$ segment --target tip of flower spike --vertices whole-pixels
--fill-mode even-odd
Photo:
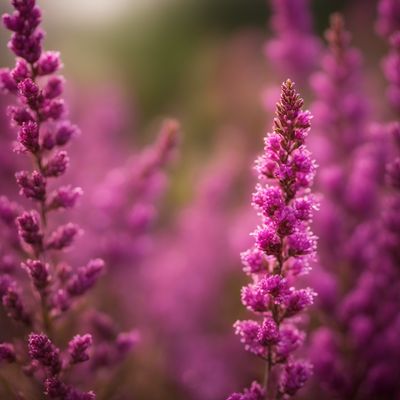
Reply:
[[[335,27],[339,29],[344,29],[344,19],[342,15],[338,12],[336,12],[332,14],[331,13],[330,20],[331,27]]]
[[[148,158],[147,162],[150,170],[155,167],[160,167],[167,164],[170,160],[177,146],[180,128],[180,125],[178,121],[174,119],[167,119],[163,121],[163,122],[160,130],[154,147],[152,147],[148,154]]]
[[[282,83],[281,88],[281,98],[282,100],[282,96],[293,96],[297,94],[295,88],[296,85],[294,81],[293,81],[289,78],[288,78]]]
[[[180,130],[180,123],[175,119],[171,118],[164,120],[162,126],[160,134],[160,147],[164,149],[165,152],[168,152],[171,148],[175,147],[177,143]]]
[[[175,136],[177,135],[179,130],[180,130],[180,125],[179,121],[173,118],[168,118],[163,121],[163,127],[171,136]]]
[[[282,86],[282,90],[289,89],[289,90],[293,89],[294,85],[295,85],[293,81],[289,78],[288,78],[282,83],[281,88]]]
[[[351,40],[351,36],[349,32],[345,30],[345,22],[343,16],[339,13],[333,13],[330,17],[330,24],[329,28],[325,33],[325,37],[327,41],[332,52],[336,53],[337,56],[341,57],[345,48],[349,45]]]

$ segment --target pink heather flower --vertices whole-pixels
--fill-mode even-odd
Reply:
[[[394,33],[393,33],[389,40],[390,50],[388,54],[383,61],[383,71],[387,80],[389,84],[387,91],[387,97],[394,110],[399,111],[400,109],[400,75],[399,71],[400,65],[400,21],[397,28],[398,30]]]
[[[5,92],[15,93],[17,90],[17,84],[14,78],[12,77],[9,69],[0,69],[0,88]]]
[[[137,345],[140,340],[140,333],[136,330],[131,330],[133,331],[119,333],[117,337],[116,338],[116,347],[117,349],[121,354],[129,352],[133,347]]]
[[[13,281],[9,275],[1,275],[0,278],[0,299],[2,299],[7,293],[8,289],[14,286],[15,286],[15,282]]]
[[[82,188],[76,187],[74,188],[70,186],[63,186],[51,193],[49,197],[49,200],[47,205],[47,209],[50,210],[64,209],[73,208],[78,200],[83,194]]]
[[[281,210],[284,206],[284,202],[282,199],[282,194],[280,188],[274,186],[270,186],[264,187],[261,185],[256,185],[256,191],[253,195],[253,204],[255,207],[260,208],[260,211],[267,216],[272,217],[277,211]]]
[[[100,245],[103,257],[117,268],[130,268],[135,261],[141,259],[148,251],[152,244],[152,239],[150,233],[158,216],[157,205],[165,191],[165,170],[171,161],[177,147],[180,127],[176,120],[165,120],[162,125],[159,134],[155,143],[147,147],[139,153],[134,155],[126,164],[107,173],[105,180],[98,187],[93,197],[93,202],[98,208],[95,222],[98,235],[101,239]]]
[[[241,298],[243,305],[251,311],[256,312],[265,312],[267,309],[267,302],[268,298],[266,294],[258,285],[254,284],[250,284],[242,288],[241,294]]]
[[[21,322],[29,327],[32,323],[32,318],[29,312],[25,308],[22,302],[21,297],[19,293],[14,286],[9,286],[6,292],[2,298],[3,307],[8,317],[18,322]]]
[[[45,99],[49,100],[54,99],[61,95],[63,93],[64,85],[64,79],[61,77],[51,77],[47,82],[44,88],[43,89],[43,94],[45,98]]]
[[[262,323],[260,330],[259,328],[258,336],[257,338],[260,344],[264,347],[272,345],[276,345],[280,340],[280,333],[277,325],[275,321],[271,318],[270,319],[266,318],[265,318]]]
[[[311,254],[315,252],[316,246],[316,237],[308,230],[306,231],[300,231],[296,232],[288,237],[288,242],[290,246],[289,254],[295,257]]]
[[[346,154],[351,154],[366,138],[366,119],[369,105],[363,90],[363,77],[362,58],[359,50],[351,46],[351,34],[346,30],[344,20],[340,14],[332,14],[330,21],[330,26],[325,35],[329,47],[323,56],[321,62],[321,70],[313,74],[310,79],[310,83],[315,94],[316,99],[311,107],[315,118],[314,128],[320,135],[318,143],[315,140],[311,143],[316,149],[322,147],[319,152],[320,156],[319,164],[324,166],[331,163],[339,163],[344,157],[343,149],[346,148]]]
[[[173,225],[174,236],[168,231],[163,236],[163,240],[158,242],[154,256],[147,260],[143,270],[148,278],[155,295],[151,297],[152,312],[160,325],[160,337],[175,376],[179,379],[179,387],[192,399],[211,400],[223,397],[233,382],[237,382],[243,377],[242,368],[247,368],[238,354],[233,350],[241,344],[227,331],[216,330],[212,327],[220,326],[219,313],[210,313],[210,307],[218,303],[221,296],[221,292],[232,273],[232,267],[237,259],[238,249],[243,248],[242,244],[236,244],[237,236],[248,244],[248,234],[241,229],[226,229],[227,224],[234,225],[233,219],[243,219],[236,216],[237,207],[234,193],[237,187],[242,169],[241,153],[236,153],[237,148],[231,148],[235,157],[230,153],[226,154],[226,147],[222,145],[215,157],[216,162],[206,166],[201,178],[196,180],[193,197],[189,204],[180,211]],[[196,280],[190,280],[194,269],[198,272]],[[231,360],[227,365],[226,358],[230,356]],[[193,284],[187,285],[188,278]],[[225,252],[220,252],[222,246]]]
[[[85,400],[95,400],[96,396],[93,391],[87,392],[81,392],[76,389],[69,386],[62,382],[56,377],[48,377],[44,383],[45,393],[48,398],[56,400],[58,399]]]
[[[323,152],[319,152],[321,168],[319,184],[323,192],[322,211],[316,229],[322,245],[319,249],[320,264],[327,270],[313,275],[311,283],[320,294],[318,305],[323,318],[336,322],[329,328],[314,335],[309,350],[315,367],[316,377],[320,391],[319,396],[332,395],[341,398],[350,398],[361,388],[359,396],[366,400],[382,397],[395,397],[395,391],[388,390],[386,384],[381,381],[380,390],[367,393],[369,382],[368,372],[380,363],[381,346],[385,322],[383,315],[394,315],[384,305],[383,299],[377,302],[379,311],[375,311],[373,299],[379,291],[385,292],[390,291],[381,287],[386,275],[387,256],[381,250],[378,260],[379,269],[373,278],[370,269],[371,261],[376,259],[375,254],[383,227],[375,219],[382,202],[385,157],[387,157],[386,141],[387,131],[381,127],[368,129],[368,98],[363,91],[365,84],[362,79],[362,58],[358,50],[351,47],[351,35],[346,29],[341,15],[333,14],[326,36],[329,48],[322,60],[322,71],[313,76],[311,82],[316,95],[316,101],[312,107],[315,118],[315,127],[320,136],[319,142],[315,142],[315,150],[323,147]],[[375,340],[371,334],[369,319],[374,314],[379,315],[377,336]],[[397,373],[392,369],[393,363],[388,361],[393,374],[385,374],[388,380]],[[359,352],[360,344],[368,341],[368,345]],[[390,304],[398,302],[392,298]],[[351,342],[351,350],[346,346]]]
[[[29,351],[29,355],[32,360],[36,360],[44,367],[49,369],[49,371],[52,375],[56,375],[61,371],[61,367],[60,350],[56,348],[47,336],[43,334],[36,334],[32,333],[29,337],[29,341],[28,345]]]
[[[266,43],[265,48],[265,54],[270,64],[272,62],[280,79],[283,79],[284,75],[294,76],[298,80],[305,81],[312,70],[315,69],[320,49],[320,44],[316,36],[313,35],[312,20],[310,9],[309,0],[271,0],[272,10],[272,14],[271,23],[273,31],[273,38]]]
[[[240,339],[244,346],[245,350],[257,355],[261,355],[265,352],[264,347],[261,343],[259,339],[260,333],[261,328],[258,322],[251,320],[245,321],[237,321],[234,325],[235,330],[235,334],[239,335]]]
[[[247,274],[253,274],[267,271],[269,267],[269,262],[267,258],[263,252],[256,248],[252,248],[242,253],[241,254],[241,259],[244,266],[243,270]]]
[[[253,382],[250,387],[251,388],[245,389],[243,393],[235,393],[231,395],[226,399],[229,400],[263,400],[265,396],[265,390],[257,382]]]
[[[23,101],[33,108],[40,105],[37,103],[42,101],[40,94],[40,90],[38,85],[30,78],[26,78],[18,84],[18,88],[20,96],[21,96]]]
[[[39,131],[37,123],[33,121],[29,121],[23,124],[18,134],[18,138],[21,145],[25,147],[25,149],[33,153],[37,153],[39,149]]]
[[[52,74],[58,71],[62,66],[59,52],[49,51],[43,53],[38,61],[38,73],[41,75],[47,75]]]
[[[260,388],[253,394],[250,389],[241,394],[235,393],[227,399],[269,399],[286,398],[295,394],[305,383],[311,374],[311,367],[306,363],[295,361],[294,354],[305,336],[295,328],[293,318],[312,304],[315,294],[312,289],[297,289],[289,286],[289,280],[309,269],[309,261],[314,258],[316,247],[316,239],[310,229],[312,212],[316,207],[315,200],[309,192],[315,173],[315,164],[305,146],[304,142],[310,128],[310,113],[302,111],[303,101],[295,90],[292,82],[288,80],[282,84],[282,92],[280,101],[277,105],[272,134],[268,134],[265,143],[265,153],[256,161],[256,168],[259,173],[259,182],[256,187],[252,203],[262,220],[262,225],[258,227],[254,235],[256,246],[241,255],[246,272],[253,277],[253,282],[242,289],[242,303],[257,316],[263,317],[261,323],[255,320],[237,321],[235,325],[235,333],[239,335],[246,350],[259,356],[265,360],[268,373],[263,387],[256,385],[251,388]]]
[[[58,177],[64,174],[68,166],[69,162],[69,158],[66,152],[65,151],[61,151],[57,153],[52,157],[52,158],[47,161],[43,168],[43,172],[44,176],[49,177]]]
[[[54,232],[50,236],[46,243],[46,248],[54,250],[61,250],[71,246],[75,238],[79,232],[79,229],[77,225],[70,223],[61,226]]]
[[[1,343],[0,346],[0,363],[4,362],[11,363],[15,362],[16,360],[16,355],[15,350],[13,345],[9,343]]]
[[[13,320],[25,324],[27,329],[35,329],[35,331],[13,331],[13,341],[19,345],[14,348],[7,344],[0,345],[0,360],[10,362],[19,360],[18,367],[31,378],[37,396],[52,399],[79,400],[94,400],[94,392],[80,392],[66,381],[73,380],[74,364],[88,360],[88,349],[92,342],[91,335],[77,335],[69,342],[69,360],[54,343],[63,342],[69,326],[80,327],[83,321],[80,314],[75,315],[73,325],[65,321],[66,313],[81,296],[94,286],[104,268],[104,262],[99,259],[92,260],[84,267],[75,269],[66,264],[60,252],[73,244],[81,228],[66,219],[60,227],[50,211],[73,208],[82,193],[82,189],[68,185],[59,186],[60,178],[66,171],[69,165],[69,158],[65,148],[80,131],[67,118],[67,108],[61,97],[64,91],[64,78],[56,74],[62,67],[60,53],[41,49],[45,33],[40,29],[41,12],[35,0],[10,0],[15,12],[3,16],[4,26],[13,33],[7,47],[16,55],[15,67],[0,70],[0,88],[14,96],[18,104],[8,108],[8,115],[16,134],[15,152],[29,157],[34,169],[19,171],[15,175],[21,196],[33,202],[33,210],[25,210],[5,197],[0,197],[0,219],[2,223],[2,245],[0,251],[0,298],[5,314]],[[114,365],[132,345],[134,338],[127,333],[119,336],[117,331],[115,335],[114,353],[119,354],[113,360]],[[147,163],[150,169],[163,160],[163,150],[169,147],[171,140],[166,139],[159,144],[162,149]],[[18,392],[10,380],[10,391],[18,397],[25,397],[26,393]],[[17,274],[13,264],[20,264],[27,274]],[[30,364],[26,365],[26,346],[31,360]],[[29,307],[25,307],[25,293],[30,300]],[[31,388],[24,384],[23,390],[30,394]],[[93,377],[88,367],[88,379]],[[61,315],[65,322],[60,324]],[[14,274],[13,279],[7,273]]]
[[[313,300],[316,294],[312,289],[308,288],[307,289],[293,290],[285,297],[284,302],[285,308],[286,306],[285,315],[286,317],[290,317],[297,314],[302,311],[306,308],[313,304]]]
[[[399,30],[400,20],[400,6],[397,0],[379,0],[377,9],[378,13],[378,18],[376,24],[376,28],[379,34],[386,37],[390,37],[393,33]]]
[[[30,71],[28,63],[24,60],[22,59],[18,59],[20,60],[17,60],[15,68],[10,72],[11,77],[13,78],[16,84],[20,83],[22,81],[31,77],[31,71]]]
[[[21,189],[20,194],[37,201],[42,202],[45,200],[46,194],[46,181],[42,175],[37,171],[33,171],[31,175],[26,171],[21,171],[16,174],[16,180]]]
[[[282,302],[282,299],[286,297],[290,292],[288,283],[286,279],[279,275],[270,275],[264,277],[258,282],[257,286],[266,294],[272,297],[276,302]]]
[[[20,216],[16,219],[19,234],[23,241],[31,246],[38,251],[41,251],[43,242],[43,235],[40,231],[39,218],[38,212],[34,211],[25,212]]]
[[[1,196],[0,199],[0,217],[3,223],[4,223],[9,226],[13,224],[14,224],[15,220],[19,213],[19,207],[16,203],[12,202],[5,197],[6,196]]]
[[[49,285],[50,281],[49,270],[49,264],[44,264],[38,260],[28,260],[21,266],[26,269],[32,280],[33,285],[35,286],[37,290],[41,291],[45,289]]]
[[[79,132],[79,128],[69,123],[63,123],[58,129],[55,134],[55,143],[59,146],[63,146],[67,144],[71,139],[72,138],[78,136]]]
[[[292,325],[288,325],[286,326],[282,326],[280,330],[279,342],[278,342],[276,350],[277,360],[281,360],[280,361],[285,363],[289,356],[293,353],[302,345],[304,341],[305,333],[300,331]]]
[[[82,336],[80,335],[75,336],[69,343],[68,348],[70,359],[70,363],[73,364],[84,362],[90,359],[88,353],[87,355],[87,351],[92,344],[92,336],[88,334]]]
[[[264,251],[266,255],[271,256],[275,256],[281,252],[282,244],[281,239],[273,228],[268,226],[264,226],[266,227],[258,228],[255,233],[256,243],[260,250]]]
[[[34,121],[33,117],[30,111],[24,107],[15,107],[9,106],[8,111],[9,115],[12,121],[12,124],[16,126],[21,126],[25,123],[29,122],[30,121]]]
[[[292,363],[288,363],[285,367],[280,379],[279,386],[280,393],[285,397],[292,396],[296,394],[298,390],[302,388],[312,374],[312,367],[309,363],[301,361],[297,361]]]
[[[104,271],[104,264],[103,260],[99,259],[95,259],[90,261],[86,266],[80,268],[75,272],[67,283],[67,289],[68,293],[72,296],[81,296],[87,291],[94,286],[102,272]]]

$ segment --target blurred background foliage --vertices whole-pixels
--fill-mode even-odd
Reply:
[[[267,0],[133,0],[129,1],[119,0],[108,1],[108,7],[101,6],[108,0],[98,1],[86,0],[82,11],[82,2],[71,0],[67,2],[42,0],[41,4],[45,12],[45,25],[48,32],[48,47],[58,47],[62,52],[67,75],[83,83],[109,81],[121,84],[127,95],[134,101],[139,133],[158,115],[174,114],[185,119],[195,118],[185,129],[193,140],[200,137],[196,144],[206,144],[205,138],[212,136],[218,122],[212,103],[207,105],[204,98],[211,89],[209,82],[214,78],[228,43],[235,39],[239,33],[249,32],[258,37],[259,48],[252,46],[259,63],[263,62],[262,45],[268,34],[269,9]],[[316,30],[320,33],[325,29],[330,13],[341,9],[352,2],[346,0],[328,1],[315,0],[313,4]],[[253,77],[241,76],[245,82]],[[98,11],[102,8],[107,8],[102,12]]]

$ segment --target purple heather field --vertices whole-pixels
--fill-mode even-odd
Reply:
[[[396,400],[400,400],[400,0],[1,0],[0,66],[0,400]]]

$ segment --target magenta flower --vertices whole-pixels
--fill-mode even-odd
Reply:
[[[393,33],[390,37],[389,43],[390,47],[390,51],[383,61],[383,70],[386,78],[389,84],[387,91],[387,95],[388,99],[394,110],[398,113],[400,112],[400,29]]]
[[[104,180],[96,187],[93,197],[93,201],[97,208],[93,214],[93,223],[96,233],[101,239],[96,245],[105,260],[121,272],[126,273],[125,269],[139,263],[151,245],[152,239],[150,234],[157,217],[157,205],[165,190],[165,170],[171,162],[178,146],[179,141],[180,127],[178,121],[171,119],[166,119],[162,124],[157,138],[154,143],[140,151],[119,167],[108,172]]]
[[[276,74],[280,79],[284,78],[281,74],[293,76],[298,80],[305,82],[309,75],[316,67],[320,48],[320,44],[318,38],[313,34],[312,17],[310,10],[309,0],[271,0],[272,16],[271,23],[273,31],[273,38],[266,43],[265,50],[266,55],[269,61],[273,62],[276,69]]]
[[[378,3],[378,9],[377,7],[378,14],[378,18],[376,24],[376,28],[379,34],[386,37],[389,37],[399,29],[400,19],[400,5],[397,0],[380,0]]]
[[[316,238],[309,229],[313,210],[317,206],[310,192],[316,166],[305,146],[305,139],[310,128],[311,115],[302,109],[303,101],[295,90],[292,82],[288,80],[282,84],[281,98],[277,106],[272,133],[265,138],[265,153],[257,160],[256,168],[259,173],[259,183],[253,196],[253,205],[261,219],[261,224],[254,233],[255,247],[242,254],[244,271],[253,277],[253,283],[242,289],[242,302],[248,309],[261,318],[261,323],[255,320],[239,321],[235,322],[235,330],[247,350],[266,361],[266,373],[263,387],[254,384],[242,394],[233,394],[228,399],[271,399],[286,398],[295,394],[305,383],[313,370],[308,362],[295,360],[293,352],[300,346],[303,336],[294,326],[293,318],[312,304],[315,293],[312,289],[296,289],[292,286],[295,276],[308,271],[310,261],[314,258],[316,247]]]
[[[398,236],[392,232],[397,231],[398,209],[392,208],[396,201],[385,199],[387,190],[384,185],[384,166],[389,152],[386,147],[389,131],[395,134],[399,127],[378,125],[368,130],[365,95],[362,90],[360,54],[350,46],[350,34],[345,30],[342,18],[334,14],[328,34],[329,51],[323,60],[323,71],[314,77],[312,81],[318,98],[314,106],[315,116],[319,119],[317,127],[330,143],[329,157],[321,156],[321,189],[324,195],[322,214],[319,219],[319,232],[321,245],[319,252],[321,263],[328,271],[314,273],[314,284],[319,286],[320,298],[319,311],[330,328],[320,327],[313,335],[309,351],[315,367],[317,396],[330,395],[341,398],[395,398],[399,392],[397,376],[399,371],[395,360],[398,354],[398,345],[390,338],[398,333],[399,326],[396,321],[399,301],[398,290],[399,277],[395,271],[399,261],[385,245],[398,242]],[[385,216],[389,216],[394,231],[386,225]],[[377,302],[376,297],[377,293],[383,294]]]
[[[16,96],[18,104],[10,109],[11,124],[17,129],[16,152],[28,155],[35,166],[31,169],[15,173],[20,195],[33,202],[33,210],[24,210],[4,197],[0,197],[0,218],[8,234],[3,243],[7,251],[0,277],[0,299],[5,312],[12,320],[24,324],[30,332],[27,345],[25,336],[13,336],[16,346],[6,342],[0,345],[0,360],[10,363],[16,361],[23,371],[27,374],[49,399],[89,400],[96,399],[93,392],[81,392],[74,388],[74,384],[67,383],[75,364],[90,361],[91,334],[77,335],[68,343],[68,356],[55,344],[63,341],[69,333],[61,330],[59,322],[67,310],[94,286],[104,269],[104,262],[100,259],[91,260],[86,266],[76,269],[69,266],[63,259],[62,251],[70,248],[81,231],[77,225],[69,222],[57,227],[53,211],[73,208],[83,191],[79,188],[68,185],[57,187],[58,179],[66,173],[69,165],[69,157],[64,148],[78,133],[78,129],[67,120],[66,107],[62,98],[64,79],[56,74],[62,66],[59,53],[42,51],[42,42],[45,34],[40,30],[41,12],[34,0],[11,0],[15,12],[2,16],[5,27],[13,32],[9,45],[10,50],[17,56],[15,67],[11,69],[3,69],[0,74],[0,84],[3,90]],[[27,284],[18,273],[12,279],[8,274],[11,270],[12,256],[18,259],[31,284],[30,302],[25,302]],[[111,352],[126,354],[133,339],[117,332],[113,341],[109,346]],[[10,382],[7,387],[14,398],[14,382]],[[17,398],[27,398],[21,391]],[[114,357],[114,364],[120,361]]]

